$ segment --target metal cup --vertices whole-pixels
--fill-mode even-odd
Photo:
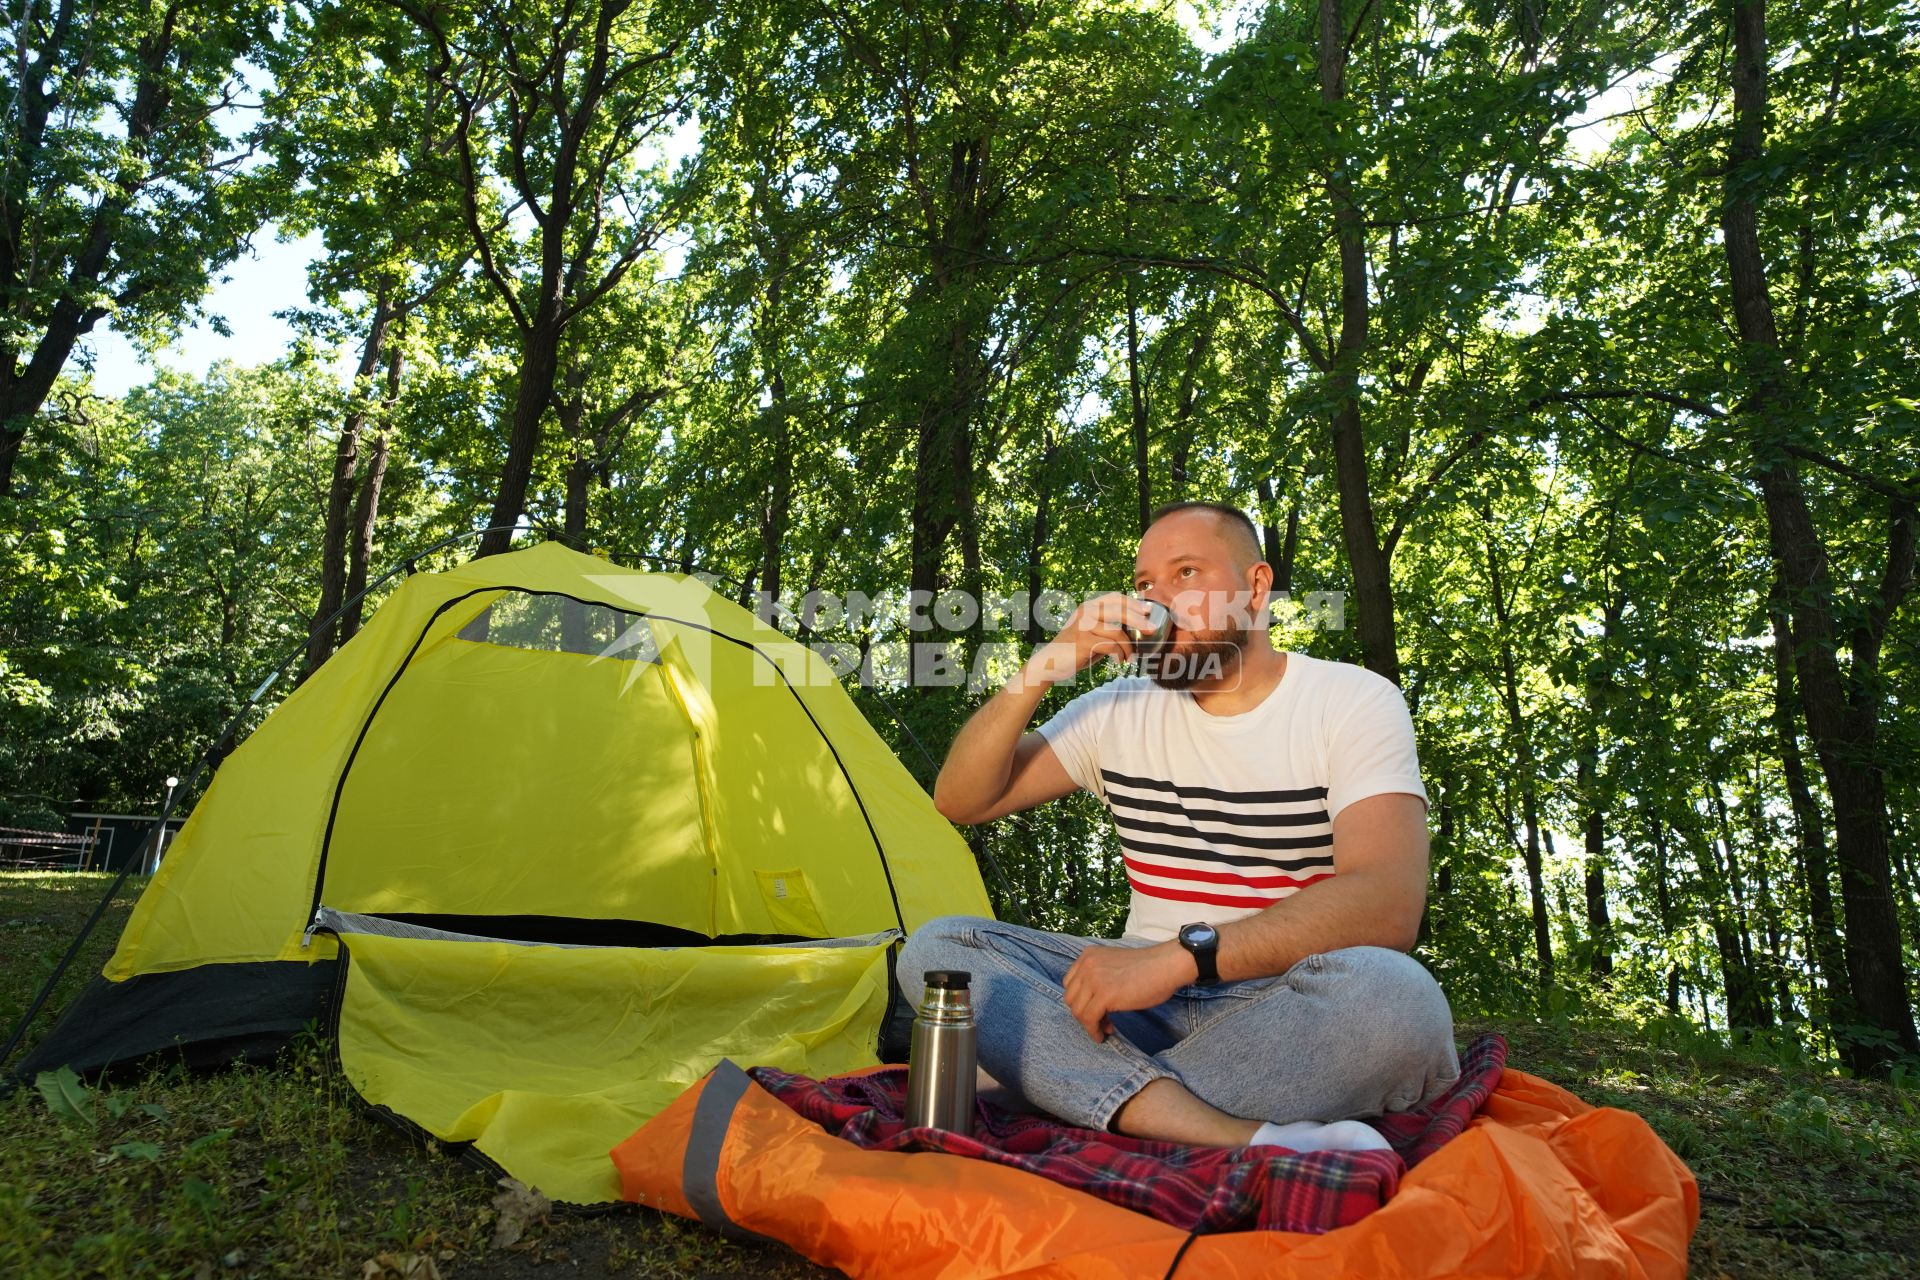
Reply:
[[[1134,641],[1136,654],[1157,650],[1169,642],[1174,625],[1170,608],[1158,602],[1149,600],[1144,602],[1149,609],[1151,621],[1149,627],[1143,630],[1129,626],[1124,628]]]

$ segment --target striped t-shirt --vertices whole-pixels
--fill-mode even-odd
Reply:
[[[1347,804],[1374,794],[1405,791],[1425,799],[1409,712],[1397,686],[1366,668],[1289,652],[1283,677],[1258,706],[1236,715],[1215,715],[1203,710],[1188,692],[1164,689],[1143,676],[1118,678],[1077,697],[1039,729],[1073,781],[1102,799],[1115,825],[1133,897],[1124,936],[1159,941],[1173,938],[1182,924],[1202,920],[1218,924],[1251,916],[1272,903],[1335,873],[1331,822]]]

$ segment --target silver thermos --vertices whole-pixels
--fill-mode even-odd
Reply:
[[[912,1028],[907,1097],[907,1123],[916,1127],[932,1127],[970,1137],[973,1131],[977,1060],[977,1029],[974,1021],[969,988],[971,974],[960,970],[933,970],[925,972],[925,992]]]

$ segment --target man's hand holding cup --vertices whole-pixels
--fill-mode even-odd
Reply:
[[[1050,641],[1036,650],[1025,665],[1028,678],[1052,685],[1071,679],[1104,654],[1123,664],[1132,660],[1138,648],[1164,643],[1171,632],[1170,615],[1164,606],[1115,591],[1088,600],[1080,605]]]

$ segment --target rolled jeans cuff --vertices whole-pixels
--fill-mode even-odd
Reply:
[[[1112,1131],[1113,1117],[1140,1091],[1157,1079],[1179,1079],[1177,1072],[1147,1062],[1138,1067],[1110,1088],[1093,1104],[1085,1127],[1107,1132]]]

